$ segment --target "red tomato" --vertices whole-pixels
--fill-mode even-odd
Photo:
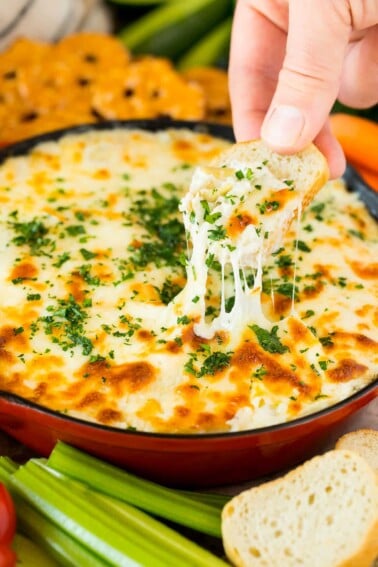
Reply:
[[[3,484],[0,484],[0,544],[10,545],[13,539],[15,533],[16,525],[16,516],[13,501],[9,493]],[[2,567],[2,563],[0,561],[0,567]]]
[[[5,544],[0,544],[0,567],[15,567],[17,559],[16,553],[7,545]]]

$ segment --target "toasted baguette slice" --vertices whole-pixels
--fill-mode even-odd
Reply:
[[[348,433],[347,433],[338,440],[336,444],[336,449],[348,450],[356,452],[365,459],[374,470],[378,473],[378,430],[368,429],[363,429]]]
[[[238,169],[256,164],[266,163],[268,168],[277,179],[283,181],[292,180],[296,192],[300,193],[302,206],[306,207],[329,178],[329,171],[327,161],[321,152],[312,144],[303,150],[292,155],[282,155],[274,152],[261,140],[246,141],[234,144],[219,154],[210,164],[214,167],[226,167]],[[270,188],[265,186],[263,190]]]
[[[329,175],[327,162],[319,150],[313,144],[297,154],[285,156],[273,152],[260,140],[233,144],[213,160],[208,167],[200,167],[195,170],[190,188],[182,203],[182,209],[188,218],[195,213],[197,222],[201,223],[203,216],[201,207],[206,200],[207,212],[214,217],[221,215],[220,220],[215,223],[225,227],[231,246],[238,246],[240,251],[238,255],[241,264],[254,267],[282,245],[283,238],[294,219],[312,200],[315,195],[328,179]],[[186,225],[189,232],[191,227],[189,220]]]
[[[238,567],[336,567],[369,567],[378,554],[378,479],[373,469],[358,455],[350,451],[334,450],[307,462],[282,478],[248,490],[233,498],[224,508],[222,514],[222,533],[225,550],[230,560]]]

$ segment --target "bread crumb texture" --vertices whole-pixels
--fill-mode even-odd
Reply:
[[[222,516],[222,534],[227,555],[234,565],[248,567],[370,567],[378,554],[378,480],[374,471],[363,458],[352,452],[344,450],[336,450],[314,458],[281,478],[243,492],[234,498],[225,506]]]

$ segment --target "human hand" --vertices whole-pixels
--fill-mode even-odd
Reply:
[[[229,76],[235,135],[238,141],[262,137],[270,147],[281,153],[291,153],[299,151],[313,140],[329,161],[331,176],[335,177],[341,175],[345,167],[345,160],[341,147],[331,133],[328,121],[328,115],[336,98],[348,106],[362,108],[378,103],[378,0],[238,0],[234,18],[231,46]]]

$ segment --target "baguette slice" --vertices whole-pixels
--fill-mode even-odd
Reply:
[[[378,431],[371,429],[363,429],[352,432],[350,432],[342,436],[337,442],[335,448],[338,449],[354,451],[364,458],[374,470],[378,473]]]
[[[232,145],[212,160],[211,166],[220,168],[227,167],[238,169],[241,165],[247,167],[251,164],[255,163],[260,164],[266,162],[268,168],[276,178],[283,181],[289,179],[293,180],[295,185],[296,190],[302,194],[303,204],[305,206],[313,199],[317,192],[325,183],[329,177],[329,171],[327,161],[323,155],[313,143],[306,148],[299,152],[289,155],[282,155],[272,151],[261,139],[257,139],[246,142],[240,142]]]
[[[227,234],[233,245],[240,246],[239,262],[245,266],[256,267],[261,251],[263,260],[281,246],[283,238],[295,217],[306,207],[329,178],[329,172],[327,162],[319,150],[313,145],[293,155],[280,155],[269,149],[262,140],[253,140],[232,145],[213,160],[208,167],[200,167],[195,170],[190,188],[182,203],[182,209],[187,218],[194,212],[199,223],[203,217],[203,201],[208,203],[208,213],[222,215],[217,224],[227,227]],[[190,232],[190,223],[186,222],[187,228]],[[215,227],[211,224],[210,231]],[[274,203],[273,208],[268,205]]]
[[[378,480],[375,472],[362,457],[350,451],[334,450],[311,460],[281,478],[243,492],[227,503],[222,512],[222,532],[225,552],[235,566],[246,567],[369,567],[378,554]]]

